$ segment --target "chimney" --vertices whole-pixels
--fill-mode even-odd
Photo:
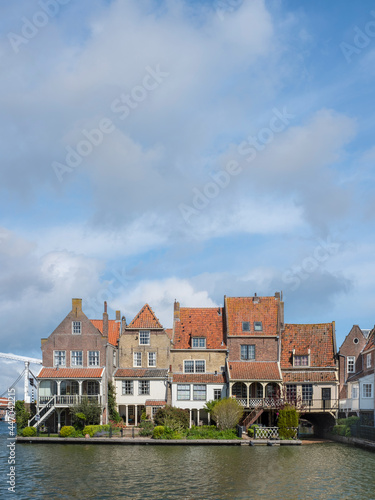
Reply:
[[[108,336],[108,318],[107,307],[107,303],[105,300],[104,305],[103,322],[103,336],[109,337]]]
[[[259,296],[258,298],[257,293],[254,294],[253,302],[254,304],[258,304],[260,301]]]
[[[275,298],[280,299],[280,292],[276,292],[275,294]]]
[[[120,322],[121,320],[121,315],[119,310],[116,310],[116,322]]]
[[[174,305],[174,321],[180,321],[180,303],[175,300]]]
[[[77,298],[73,298],[72,301],[72,310],[75,314],[77,318],[78,314],[78,313],[82,312],[82,299]]]

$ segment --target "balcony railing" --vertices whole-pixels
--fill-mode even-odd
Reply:
[[[279,437],[279,428],[277,427],[255,427],[254,430],[254,439],[278,439]],[[298,428],[288,428],[289,432],[290,430],[290,435],[289,439],[297,439],[298,435]]]
[[[329,400],[321,399],[289,400],[285,398],[276,398],[271,397],[263,398],[250,398],[236,397],[236,399],[243,407],[253,409],[257,408],[272,409],[272,408],[277,409],[289,403],[295,405],[298,410],[303,411],[333,411],[338,409],[338,400],[332,399]]]
[[[346,399],[341,399],[339,402],[339,406],[340,410],[345,411],[354,411],[359,410],[359,399],[357,398],[351,399],[353,398],[350,398]]]
[[[96,401],[101,405],[101,395],[56,395],[54,402],[55,406],[71,406],[79,404],[82,402],[82,399],[87,399],[90,401]],[[39,399],[39,405],[42,406],[46,404],[51,400],[51,396],[40,396]]]
[[[237,396],[236,400],[243,406],[247,408],[277,408],[283,405],[285,401],[281,398],[249,398],[249,402],[246,398],[238,398]]]

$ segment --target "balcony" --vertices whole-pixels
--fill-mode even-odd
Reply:
[[[76,405],[81,403],[83,399],[87,399],[90,401],[95,401],[101,404],[102,399],[100,395],[54,395],[54,407],[67,407]],[[39,398],[39,406],[43,406],[51,400],[51,396],[43,396]]]
[[[263,398],[249,398],[249,399],[241,397],[237,397],[236,400],[245,408],[254,409],[258,408],[269,409],[275,409],[280,408],[289,403],[296,406],[297,410],[301,412],[311,412],[334,411],[338,410],[338,400],[317,399],[303,400],[288,400],[284,398],[271,397]],[[341,402],[340,407],[341,409]]]

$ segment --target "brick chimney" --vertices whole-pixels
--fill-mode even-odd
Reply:
[[[116,310],[116,322],[121,322],[121,315],[120,310]]]
[[[180,321],[180,303],[175,300],[174,305],[174,321]]]
[[[73,298],[72,301],[72,310],[74,314],[75,312],[76,318],[78,315],[78,313],[82,312],[82,299],[78,298]]]
[[[107,303],[105,300],[104,305],[103,322],[103,336],[109,337],[108,336],[108,318],[107,307]]]

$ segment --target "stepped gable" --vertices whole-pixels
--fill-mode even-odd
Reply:
[[[226,345],[224,341],[223,328],[223,308],[217,307],[215,308],[180,308],[180,320],[175,322],[174,341],[174,348],[181,349],[191,349],[191,337],[202,337],[206,338],[206,349],[226,349]]]
[[[253,380],[270,381],[281,381],[282,378],[279,367],[277,362],[250,361],[230,361],[228,364],[230,380],[244,380],[249,381]]]
[[[281,335],[281,369],[293,368],[293,348],[295,351],[295,355],[307,355],[310,349],[310,367],[336,367],[335,347],[334,338],[334,323],[325,323],[321,324],[286,324],[284,330]]]
[[[120,322],[113,320],[108,320],[108,342],[112,345],[117,347],[117,343],[120,336]],[[103,320],[90,320],[91,322],[100,332],[103,336]]]
[[[227,336],[245,336],[278,335],[278,316],[280,299],[276,297],[255,297],[226,297],[225,302],[227,318]],[[262,331],[254,331],[254,322],[262,322]],[[243,332],[243,322],[250,322],[250,331]]]
[[[126,328],[127,329],[136,329],[163,330],[163,326],[160,323],[158,319],[155,315],[151,307],[146,303],[140,311]]]

